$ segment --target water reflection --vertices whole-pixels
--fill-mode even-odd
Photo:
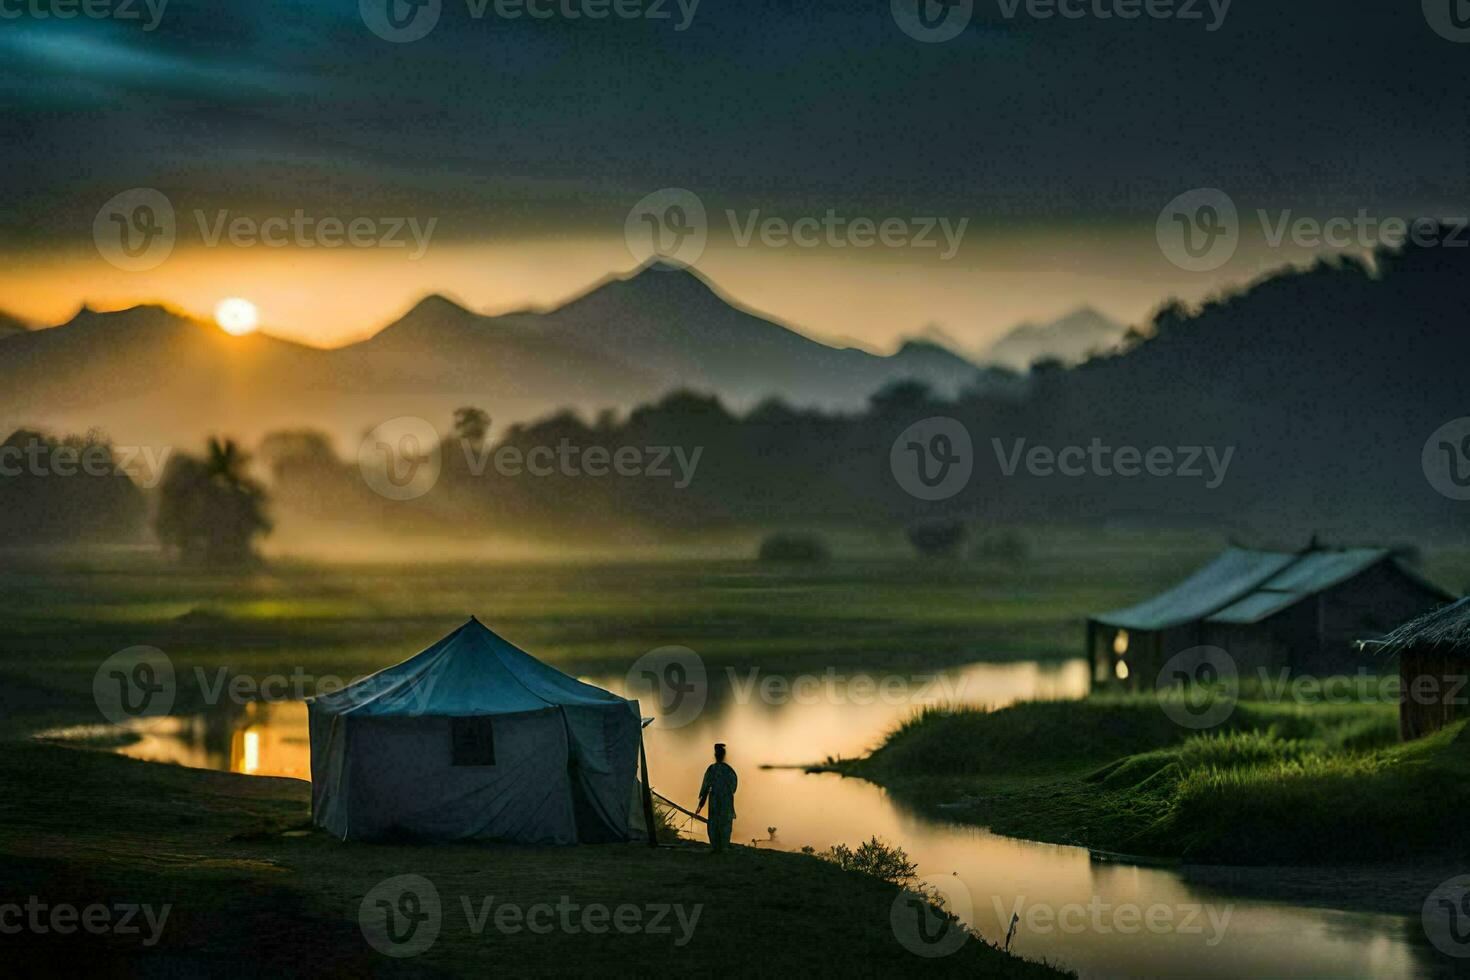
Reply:
[[[301,702],[250,702],[243,705],[220,706],[208,714],[151,719],[134,730],[136,740],[117,749],[122,754],[136,759],[263,776],[279,776],[310,780],[309,742],[306,709]]]
[[[1215,977],[1341,977],[1408,976],[1422,969],[1411,926],[1403,918],[1331,911],[1235,897],[1187,882],[1177,871],[1094,862],[1083,849],[1022,841],[947,822],[899,805],[881,788],[861,781],[759,766],[790,764],[863,753],[922,704],[955,695],[966,703],[1001,706],[1023,698],[1074,698],[1086,693],[1087,667],[1081,659],[1060,664],[978,664],[945,674],[945,685],[909,685],[906,698],[859,697],[849,678],[821,678],[817,696],[765,696],[745,673],[712,672],[706,707],[690,724],[677,728],[650,727],[647,742],[654,786],[673,800],[692,806],[713,742],[724,741],[741,778],[734,840],[783,849],[859,842],[875,834],[905,847],[927,877],[961,883],[970,902],[968,921],[990,940],[1003,937],[1013,914],[1021,916],[1012,950],[1073,968],[1086,977],[1129,975]],[[262,775],[310,778],[305,706],[284,702],[247,704],[206,716],[166,719],[120,751],[137,758]],[[623,676],[588,676],[584,680],[627,694]]]

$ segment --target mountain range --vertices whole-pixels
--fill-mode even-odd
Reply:
[[[101,313],[85,307],[67,323],[49,329],[7,331],[0,352],[0,427],[39,426],[70,432],[100,426],[117,442],[197,443],[208,432],[225,432],[249,440],[274,429],[314,427],[345,438],[350,444],[380,421],[413,414],[444,425],[457,406],[483,407],[499,422],[527,419],[558,409],[628,408],[680,387],[715,393],[737,410],[776,396],[795,406],[847,411],[861,408],[874,391],[895,380],[916,379],[949,396],[984,377],[981,367],[940,344],[914,339],[889,356],[827,345],[732,302],[693,270],[652,264],[624,277],[611,277],[556,309],[485,316],[433,294],[366,341],[334,349],[314,348],[260,333],[237,337],[158,305]]]
[[[30,328],[27,323],[12,315],[0,310],[0,340],[14,335],[27,332]]]
[[[1020,371],[1026,370],[1036,361],[1043,358],[1055,358],[1068,365],[1074,365],[1087,359],[1090,355],[1111,350],[1122,340],[1127,328],[1091,307],[1082,307],[1052,322],[1044,324],[1022,323],[979,352],[978,359],[981,363],[1001,366]]]

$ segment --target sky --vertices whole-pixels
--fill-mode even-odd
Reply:
[[[1132,324],[1174,295],[1191,301],[1325,251],[1372,248],[1382,219],[1466,215],[1469,44],[1442,4],[1149,0],[1158,16],[1117,17],[1144,0],[1062,0],[1069,18],[1043,0],[875,0],[861,3],[694,0],[390,0],[411,41],[387,20],[387,0],[89,0],[108,17],[58,17],[70,0],[0,0],[0,308],[45,324],[62,321],[83,302],[106,308],[159,300],[202,314],[225,296],[249,297],[272,333],[326,346],[367,336],[432,291],[488,312],[551,305],[647,257],[635,213],[651,194],[674,229],[669,200],[703,209],[695,266],[735,298],[819,336],[886,349],[931,323],[976,348],[1022,320],[1049,320],[1085,303]],[[1216,196],[1183,198],[1199,222],[1222,191],[1234,210],[1238,242],[1223,260],[1181,257],[1160,227],[1182,196],[1202,188]],[[98,241],[159,228],[160,208],[140,215],[137,188],[162,196],[172,214],[167,255],[145,269]],[[1355,222],[1329,245],[1289,228],[1302,218]]]

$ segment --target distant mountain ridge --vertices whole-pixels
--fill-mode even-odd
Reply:
[[[0,340],[8,337],[27,332],[31,329],[29,324],[17,317],[0,309]]]
[[[999,365],[1016,370],[1026,370],[1036,361],[1043,358],[1055,358],[1069,365],[1079,363],[1091,354],[1106,351],[1116,346],[1126,333],[1127,328],[1091,307],[1082,307],[1054,321],[1044,324],[1022,323],[1001,337],[980,353],[978,358],[982,363]]]
[[[102,314],[85,307],[66,325],[8,338],[0,367],[0,424],[84,429],[100,425],[119,440],[196,441],[212,430],[251,438],[280,427],[318,427],[352,440],[381,421],[401,415],[419,415],[440,426],[459,405],[477,404],[502,421],[527,419],[558,409],[630,408],[681,386],[716,394],[737,410],[774,396],[800,407],[847,411],[861,407],[872,393],[891,381],[917,379],[950,396],[983,376],[978,365],[936,344],[909,344],[890,356],[830,346],[733,303],[692,270],[651,264],[623,277],[611,277],[555,309],[484,316],[434,293],[367,340],[328,351],[261,334],[233,338],[211,325],[155,305]]]

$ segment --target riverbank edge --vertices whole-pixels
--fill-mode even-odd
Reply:
[[[884,752],[915,736],[927,720],[922,715],[889,735],[875,750],[861,758],[832,760],[804,767],[806,771],[860,779],[883,788],[897,803],[925,817],[983,829],[1007,838],[1087,849],[1094,861],[1171,869],[1187,881],[1232,895],[1282,901],[1341,911],[1419,917],[1427,895],[1447,879],[1470,872],[1470,857],[1418,854],[1373,861],[1318,861],[1302,863],[1199,861],[1178,850],[1130,847],[1157,816],[1142,809],[1129,820],[1119,824],[1117,800],[1106,801],[1105,777],[1136,760],[1149,760],[1158,752],[1145,750],[1103,762],[1066,763],[1014,775],[904,775],[884,760]],[[1437,743],[1439,753],[1470,741],[1470,723],[1461,722],[1410,750]],[[988,759],[994,767],[1027,767],[1025,758]],[[979,716],[995,712],[960,711]]]
[[[816,971],[835,967],[862,976],[921,966],[933,972],[1049,980],[1075,973],[1009,954],[976,936],[941,959],[921,959],[897,940],[890,920],[898,886],[801,854],[741,847],[717,865],[702,846],[652,849],[638,845],[527,848],[486,843],[415,845],[344,844],[310,827],[309,781],[230,774],[128,759],[110,752],[15,735],[51,723],[84,723],[72,704],[60,705],[52,693],[17,684],[6,686],[0,772],[0,880],[8,881],[4,901],[37,893],[82,907],[103,899],[138,901],[152,895],[186,907],[185,925],[141,953],[160,968],[209,975],[249,964],[263,975],[331,975],[336,972],[474,975],[514,958],[518,971],[540,976],[574,973],[578,962],[601,969],[608,955],[630,970],[670,969],[701,974],[714,962],[730,975],[763,973],[774,957]],[[524,907],[563,898],[614,906],[642,898],[702,905],[729,925],[701,930],[684,949],[646,941],[623,953],[604,935],[594,947],[578,936],[533,937],[559,940],[540,946],[522,936],[443,942],[420,959],[392,960],[370,950],[357,923],[359,904],[379,881],[409,871],[439,883],[459,881],[465,894],[495,893]],[[34,966],[134,974],[141,952],[113,937],[51,934],[7,944]],[[36,693],[35,712],[17,715],[18,696]]]

